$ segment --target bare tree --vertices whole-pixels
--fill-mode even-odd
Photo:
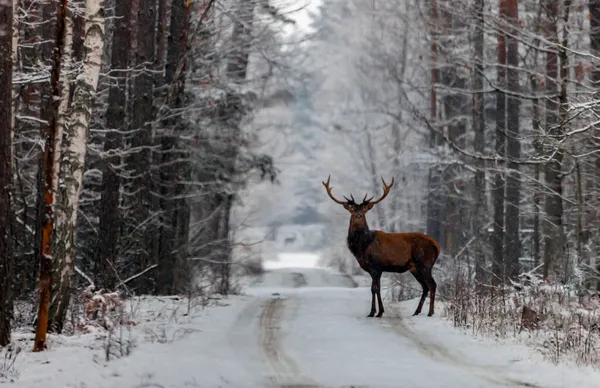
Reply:
[[[50,118],[46,130],[43,165],[44,199],[44,213],[40,254],[39,260],[40,264],[40,286],[39,303],[36,332],[34,343],[34,352],[46,350],[46,338],[48,326],[52,283],[52,268],[53,260],[52,253],[53,243],[52,239],[54,224],[53,208],[54,204],[53,183],[54,151],[61,91],[60,86],[60,72],[63,54],[66,28],[67,0],[62,0],[56,17],[57,21],[55,46],[51,74],[51,86],[53,98],[49,100],[53,107],[49,111]]]
[[[1,2],[0,7],[0,346],[5,346],[9,344],[11,339],[11,321],[13,313],[13,281],[12,274],[13,260],[11,236],[11,204],[12,170],[11,162],[12,158],[12,103],[13,35],[12,31],[13,19],[13,2]]]
[[[56,278],[57,286],[57,292],[54,300],[56,312],[53,318],[58,331],[62,328],[68,307],[71,288],[71,280],[74,272],[76,251],[75,238],[77,223],[78,204],[83,180],[84,164],[87,149],[88,131],[92,113],[92,103],[94,99],[98,82],[104,44],[104,0],[85,0],[86,19],[84,41],[85,51],[82,74],[78,78],[73,95],[73,100],[68,122],[64,130],[60,177],[62,184],[57,197],[57,203],[55,207],[56,223],[55,233],[57,238],[64,247],[56,257],[55,262],[60,271],[60,277]]]

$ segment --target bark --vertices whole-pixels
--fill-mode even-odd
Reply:
[[[513,96],[507,96],[507,119],[506,154],[509,159],[507,164],[509,171],[506,176],[506,193],[505,198],[506,202],[504,252],[505,266],[505,275],[513,280],[517,280],[519,272],[519,260],[521,252],[520,231],[520,177],[518,172],[519,166],[516,160],[520,159],[519,120],[519,99]],[[513,27],[510,36],[506,36],[507,82],[507,87],[512,94],[518,94],[520,88],[518,68],[519,64],[518,49],[519,44],[518,37],[518,30]],[[507,18],[511,26],[518,24],[518,0],[506,0],[507,12]]]
[[[429,168],[428,185],[427,208],[427,234],[435,239],[443,245],[441,238],[441,198],[440,194],[441,184],[441,168],[437,166]],[[430,101],[430,118],[434,125],[438,115],[436,85],[439,78],[439,71],[437,67],[437,59],[438,51],[437,42],[438,36],[437,27],[438,19],[437,0],[431,0],[430,9],[431,49],[431,78]],[[442,143],[441,136],[432,131],[429,141],[432,148],[439,147]]]
[[[17,17],[13,17],[12,24],[12,49],[11,53],[12,67],[12,72],[15,73],[18,69],[18,51],[19,23]],[[14,87],[11,87],[11,118],[10,122],[11,128],[11,155],[15,155],[14,154],[14,136],[16,120],[16,104],[17,96]],[[19,0],[12,0],[12,10],[17,9],[19,4]],[[15,172],[15,167],[14,160],[11,156],[11,171]],[[12,179],[16,179],[16,172],[14,178]],[[11,82],[12,85],[12,79]]]
[[[400,68],[398,72],[397,83],[399,102],[398,118],[395,121],[392,128],[394,159],[393,172],[400,172],[400,153],[402,149],[402,145],[401,136],[402,138],[403,111],[401,105],[404,85],[408,58],[407,51],[408,47],[409,25],[408,21],[404,21],[402,45],[400,60]],[[400,213],[402,193],[396,190],[391,206],[391,212],[394,220],[389,227],[391,232],[399,232],[401,229],[401,218],[397,216]],[[406,202],[406,209],[409,215],[409,219],[413,219],[410,215],[410,208],[414,205]]]
[[[61,331],[65,319],[70,297],[72,275],[74,271],[76,250],[75,237],[80,194],[83,181],[83,176],[89,126],[92,113],[92,106],[95,96],[101,68],[104,45],[104,0],[85,0],[86,21],[84,43],[84,57],[82,73],[78,76],[73,95],[73,104],[70,110],[69,121],[64,131],[61,169],[60,174],[61,185],[55,208],[56,226],[55,233],[58,246],[55,259],[56,264],[60,271],[60,276],[56,278],[57,286],[55,304],[56,313],[53,321],[57,331]]]
[[[43,41],[47,43],[41,45],[42,63],[51,68],[54,72],[54,67],[58,66],[57,83],[60,76],[60,62],[56,64],[56,56],[57,28],[64,28],[65,21],[60,21],[61,9],[68,1],[60,0],[60,2],[47,2],[41,5],[41,17],[36,21],[43,23],[42,31]],[[45,150],[39,160],[37,179],[37,194],[35,232],[35,253],[34,257],[39,261],[43,254],[41,247],[45,244],[43,226],[46,222],[47,215],[46,206],[47,200],[45,186],[48,179],[45,175],[47,171],[46,153]],[[54,106],[59,104],[52,99],[54,91],[53,79],[51,74],[49,82],[45,82],[41,85],[40,92],[40,118],[44,123],[41,130],[43,140],[47,134],[48,128],[55,125],[50,123],[57,121],[57,110]],[[36,50],[33,50],[32,57],[33,64],[39,60]],[[37,31],[32,31],[32,41],[38,41]],[[61,58],[64,44],[61,43]],[[54,153],[54,144],[52,144],[52,153]],[[52,23],[51,20],[56,20],[56,23]],[[62,24],[64,27],[57,27]],[[44,140],[48,143],[48,138]],[[67,8],[65,5],[65,13]]]
[[[167,60],[165,70],[165,82],[168,86],[167,107],[165,114],[170,118],[164,121],[166,132],[161,141],[162,162],[161,171],[161,204],[162,214],[159,262],[160,266],[158,288],[161,293],[183,292],[187,289],[189,281],[189,274],[187,263],[187,246],[189,230],[189,205],[183,195],[185,191],[185,183],[191,180],[189,161],[190,155],[185,150],[185,145],[179,140],[179,136],[185,128],[184,121],[179,112],[183,108],[184,98],[185,74],[187,67],[186,52],[188,45],[188,34],[191,3],[186,1],[176,1],[172,3],[170,28],[167,51]]]
[[[535,266],[539,266],[541,257],[540,242],[541,238],[540,223],[540,212],[541,200],[540,185],[537,183],[540,182],[541,169],[539,164],[534,165],[534,181],[533,204],[534,208],[533,225],[533,231],[532,238],[533,240],[532,255]],[[540,106],[539,99],[535,98],[533,101],[533,110],[532,127],[536,137],[540,132]],[[535,75],[531,76],[532,93],[535,97],[539,91],[539,87]],[[539,156],[542,152],[538,142],[534,141],[534,146],[536,149],[536,154]],[[537,60],[533,63],[537,64]]]
[[[65,270],[65,244],[60,231],[63,226],[59,222],[64,212],[61,212],[58,188],[58,183],[60,179],[60,172],[63,135],[66,124],[72,85],[68,78],[63,77],[61,84],[62,96],[59,104],[53,163],[53,186],[52,190],[55,198],[55,205],[54,209],[56,225],[55,230],[56,236],[54,246],[55,251],[54,258],[53,277],[55,280],[52,285],[52,294],[50,306],[49,318],[50,322],[49,327],[49,331],[61,331],[56,326],[55,318],[57,303],[57,297],[61,294],[62,288],[61,279]],[[67,10],[65,25],[65,30],[64,51],[61,65],[63,73],[72,69],[73,37],[73,19],[71,11]]]
[[[54,203],[53,187],[54,145],[57,128],[58,110],[60,102],[60,70],[64,49],[66,16],[68,1],[62,0],[58,9],[56,29],[56,36],[50,83],[52,92],[50,102],[48,126],[46,130],[43,165],[44,199],[44,212],[42,220],[40,258],[40,279],[39,283],[40,293],[36,332],[33,352],[46,350],[46,343],[52,282],[52,238],[54,223],[53,207]]]
[[[365,126],[364,129],[367,139],[368,157],[369,158],[368,163],[369,164],[371,181],[374,196],[379,191],[381,187],[379,174],[377,171],[375,156],[375,150],[372,143],[371,133],[369,131],[368,126]],[[376,224],[379,229],[383,229],[387,224],[383,206],[376,206],[377,218],[377,222]]]
[[[148,167],[151,163],[152,129],[151,122],[153,118],[153,92],[155,77],[151,72],[141,72],[135,79],[133,89],[133,101],[131,127],[136,131],[131,141],[132,155],[129,161],[132,172],[132,178],[128,189],[130,197],[130,205],[131,211],[127,236],[131,246],[128,256],[133,258],[133,262],[137,271],[142,271],[151,265],[153,259],[149,253],[156,240],[155,226],[150,212],[151,206],[151,194],[149,189],[151,185],[151,175]],[[137,21],[136,48],[135,65],[150,70],[154,67],[155,43],[156,0],[139,0],[137,10]],[[145,276],[137,279],[133,282],[140,293],[149,293],[154,287],[154,281],[153,276]]]
[[[119,206],[121,182],[117,170],[121,160],[118,154],[123,147],[121,132],[127,128],[126,117],[126,95],[128,74],[127,69],[130,62],[129,47],[131,43],[131,24],[132,0],[121,0],[116,3],[115,12],[115,31],[112,42],[111,69],[114,75],[114,79],[111,83],[108,96],[108,106],[106,114],[106,126],[111,130],[106,134],[104,146],[105,157],[101,165],[103,177],[100,204],[102,210],[99,217],[99,225],[100,233],[97,262],[96,266],[97,270],[98,286],[108,290],[114,290],[117,283],[117,278],[115,272],[118,254],[117,243],[120,237],[120,215]]]
[[[172,256],[168,257],[169,265],[163,265],[163,231],[171,229],[171,223],[164,206],[165,198],[163,194],[165,184],[161,179],[162,172],[167,168],[162,162],[164,155],[162,146],[165,136],[174,136],[172,131],[167,132],[169,126],[164,124],[161,128],[157,128],[153,141],[152,162],[155,167],[151,176],[150,202],[152,212],[159,215],[159,224],[157,228],[157,237],[148,249],[151,257],[156,258],[159,267],[154,271],[156,277],[155,292],[159,294],[173,294],[171,289],[166,290],[164,281],[174,269]],[[169,37],[169,24],[167,15],[170,2],[175,8],[177,1],[157,0],[157,17],[155,66],[157,70],[155,74],[154,99],[154,117],[159,117],[167,101],[169,93],[169,87],[165,82],[165,71],[167,56],[167,41]],[[169,190],[175,184],[172,179],[167,185]],[[172,165],[168,167],[175,170],[177,165]]]
[[[55,196],[57,195],[61,160],[61,151],[64,128],[67,120],[67,116],[72,85],[68,78],[63,77],[61,83],[61,97],[58,110],[57,125],[55,142],[54,163],[53,191]],[[65,71],[71,70],[72,66],[73,24],[73,19],[71,15],[71,11],[67,10],[65,25],[65,30],[64,51],[61,66],[62,77]]]
[[[217,108],[216,117],[223,129],[219,138],[220,155],[223,161],[219,174],[225,178],[226,183],[219,193],[215,196],[218,205],[222,209],[219,215],[215,220],[217,224],[217,239],[220,243],[220,247],[217,261],[221,263],[217,271],[220,281],[218,292],[226,295],[229,291],[231,248],[229,243],[230,237],[230,218],[235,197],[236,162],[239,153],[241,136],[240,124],[242,117],[242,100],[240,95],[236,92],[227,95]],[[227,79],[233,84],[242,85],[246,79],[250,50],[252,43],[252,27],[254,19],[254,12],[255,2],[241,1],[238,5],[236,12],[231,40],[235,45],[227,59],[226,72]]]
[[[546,194],[544,210],[546,216],[544,220],[544,268],[543,275],[545,279],[556,280],[556,267],[562,254],[563,244],[563,235],[562,216],[563,212],[562,197],[562,168],[563,151],[559,149],[553,158],[545,167],[545,179],[547,187],[552,191]],[[546,52],[546,91],[549,96],[546,100],[546,130],[547,138],[543,140],[550,143],[551,148],[558,147],[558,142],[554,140],[560,137],[562,130],[559,124],[558,100],[557,96],[559,91],[558,81],[558,57],[556,52],[558,41],[557,27],[558,9],[558,0],[547,0],[546,5],[546,14],[545,29],[546,39],[553,44],[549,47],[550,51]]]
[[[590,22],[590,31],[589,35],[590,42],[591,54],[597,59],[600,55],[600,0],[589,0]],[[596,100],[600,99],[600,65],[597,61],[593,61],[590,78],[593,86],[596,91],[592,97]],[[594,177],[597,177],[600,170],[600,155],[598,155],[593,162],[594,166]],[[598,184],[596,183],[594,203],[600,203],[600,190],[598,190]],[[590,265],[597,270],[599,269],[596,265],[596,259],[593,253],[590,256]],[[600,242],[596,238],[592,249],[596,252],[600,252]],[[600,289],[600,282],[594,279],[591,283],[596,285],[596,289]],[[592,142],[597,149],[600,145],[595,138]],[[589,217],[597,220],[596,209],[593,212],[594,214]],[[595,115],[600,114],[600,108],[595,108]],[[600,128],[595,128],[596,133]]]
[[[12,154],[12,99],[13,35],[12,31],[13,19],[13,4],[9,2],[0,2],[0,347],[8,345],[11,339],[11,323],[13,312],[13,286],[12,273],[13,259],[11,245],[11,202],[12,170],[11,166]]]
[[[492,268],[492,272],[494,276],[494,283],[498,283],[498,281],[504,281],[505,276],[504,271],[504,252],[503,248],[505,227],[504,222],[504,210],[505,202],[504,181],[502,165],[496,165],[497,170],[495,174],[493,192],[492,190],[494,211],[493,214],[493,231],[491,241],[493,257]],[[503,90],[506,85],[506,37],[500,29],[497,33],[498,44],[497,49],[498,60],[496,102],[496,126],[495,149],[498,156],[505,157],[506,141],[505,133],[506,129],[506,96]],[[501,17],[505,20],[507,12],[506,9],[508,0],[500,0],[500,7]]]
[[[563,6],[562,39],[558,48],[558,56],[560,67],[559,71],[560,81],[559,112],[559,123],[556,140],[560,142],[564,141],[565,132],[569,131],[570,122],[568,120],[568,96],[567,92],[568,84],[569,62],[567,53],[569,45],[569,30],[568,26],[570,14],[571,0],[564,0]],[[567,255],[563,255],[563,276],[562,280],[563,284],[571,280],[569,278],[573,272]],[[552,215],[555,221],[560,220],[562,225],[563,212],[562,195],[555,199],[561,206],[554,208],[558,211]],[[566,238],[564,229],[561,228],[558,232],[559,240],[556,244],[560,251],[564,252],[566,248]],[[555,166],[562,170],[562,160],[564,153],[561,148],[556,156],[560,157]],[[560,171],[557,176],[556,186],[562,188],[563,173]]]
[[[484,81],[483,76],[484,42],[485,22],[484,18],[485,0],[475,0],[474,9],[477,22],[474,40],[474,52],[475,70],[473,78],[473,113],[474,149],[475,153],[484,154],[485,148],[485,113],[484,115],[485,104],[483,90]],[[485,282],[485,274],[484,270],[486,262],[485,236],[487,235],[487,227],[486,216],[488,212],[486,204],[485,162],[481,160],[477,160],[477,168],[474,178],[475,199],[474,222],[473,228],[477,237],[477,242],[474,247],[475,251],[475,274],[477,282],[481,283]]]

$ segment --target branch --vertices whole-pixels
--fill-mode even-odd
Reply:
[[[95,288],[95,285],[91,278],[82,271],[79,267],[75,266],[74,268],[76,272],[90,283],[90,285],[94,286]]]
[[[158,265],[159,264],[154,264],[152,265],[141,272],[130,277],[119,283],[116,287],[117,288],[123,286],[127,283],[141,276],[147,272],[157,267]]]

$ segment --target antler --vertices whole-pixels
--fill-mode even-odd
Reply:
[[[345,202],[339,200],[334,197],[331,192],[332,188],[329,186],[330,180],[330,174],[327,181],[328,182],[322,182],[322,183],[325,187],[328,194],[332,200],[339,204],[345,205]],[[350,200],[347,201],[350,202]],[[352,199],[352,196],[351,197]]]
[[[362,205],[369,203],[374,197],[373,195],[371,198],[367,199],[368,192],[363,199],[361,206]]]
[[[371,201],[373,197],[371,199],[367,200],[363,200],[363,204],[368,203],[374,205],[380,202],[388,195],[390,190],[394,183],[394,177],[392,177],[392,182],[388,185],[387,186],[382,176],[382,178],[381,179],[384,187],[384,191],[382,196],[377,200],[373,202],[371,202]],[[365,199],[366,199],[366,195],[365,194]]]

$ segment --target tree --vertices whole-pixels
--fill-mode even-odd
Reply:
[[[545,168],[545,182],[550,191],[546,196],[544,208],[545,212],[544,255],[544,278],[556,279],[555,270],[563,251],[564,238],[562,224],[563,203],[562,198],[562,166],[563,152],[557,140],[561,137],[562,127],[559,121],[559,92],[558,75],[559,67],[558,56],[555,48],[558,46],[558,33],[557,29],[559,6],[558,0],[547,0],[545,4],[545,12],[544,31],[546,39],[551,45],[546,52],[546,91],[550,97],[546,99],[546,124],[545,149],[551,152],[550,159]]]
[[[155,78],[151,71],[153,67],[156,41],[155,35],[156,29],[156,0],[140,0],[137,5],[135,66],[142,71],[135,77],[133,84],[131,128],[134,132],[131,140],[130,156],[127,162],[130,175],[124,193],[127,206],[130,210],[125,215],[128,219],[125,231],[125,235],[129,246],[129,251],[125,252],[133,258],[133,263],[138,272],[142,271],[155,263],[156,258],[150,255],[156,250],[152,246],[157,243],[155,210],[152,205],[151,178],[151,171],[148,167],[151,163],[153,130],[152,126],[153,114],[153,90]],[[148,275],[136,280],[140,292],[145,293],[150,292],[154,286],[152,278]]]
[[[474,10],[476,21],[476,27],[474,38],[474,58],[475,70],[473,74],[473,124],[474,138],[473,143],[475,153],[483,155],[485,151],[485,101],[483,88],[484,86],[484,45],[485,23],[484,14],[485,4],[485,0],[474,0]],[[475,206],[474,213],[472,218],[474,223],[473,229],[474,233],[478,240],[475,245],[475,270],[477,282],[485,282],[484,271],[486,263],[486,245],[484,242],[487,235],[487,218],[488,210],[486,205],[485,164],[484,160],[476,160],[477,168],[474,175],[474,196]]]
[[[11,339],[11,323],[13,312],[13,280],[12,276],[13,258],[11,235],[11,208],[12,174],[12,101],[13,35],[12,31],[13,19],[13,4],[9,2],[0,2],[0,9],[0,346],[5,346],[9,344]]]
[[[520,104],[518,96],[519,90],[519,48],[518,31],[515,27],[518,22],[518,0],[506,0],[506,18],[511,27],[506,37],[506,60],[507,64],[506,79],[506,85],[511,94],[507,97],[506,114],[506,155],[509,160],[507,166],[509,171],[506,175],[506,191],[505,195],[506,203],[504,246],[505,273],[508,278],[516,280],[519,273],[519,260],[521,252],[520,223],[520,192],[521,178],[519,174],[519,168],[518,161],[520,157],[519,120],[520,114],[519,110]]]
[[[83,71],[78,77],[73,95],[73,99],[68,122],[64,129],[61,153],[60,178],[61,183],[55,208],[56,224],[55,233],[57,238],[64,247],[61,251],[63,257],[57,255],[55,260],[60,266],[60,276],[55,280],[58,284],[55,308],[54,323],[60,333],[62,328],[68,307],[71,288],[71,280],[74,272],[76,251],[75,238],[79,198],[83,181],[84,163],[87,149],[88,131],[92,113],[92,104],[97,88],[104,44],[104,0],[85,0],[86,20],[84,40],[85,53],[83,64]]]
[[[505,194],[504,175],[502,169],[503,165],[499,165],[495,174],[493,192],[493,229],[492,238],[493,262],[492,271],[494,275],[495,282],[504,281],[505,277],[504,270],[504,247],[505,221],[504,217],[505,207]],[[504,89],[506,85],[506,37],[503,31],[499,29],[497,32],[497,53],[498,57],[497,72],[496,111],[496,127],[495,148],[497,155],[504,159],[506,152],[506,95]],[[507,0],[499,0],[500,14],[501,21],[506,19],[507,11]]]
[[[132,0],[123,0],[117,2],[115,8],[115,32],[113,36],[111,59],[111,70],[114,75],[109,87],[108,104],[106,115],[106,125],[108,130],[105,137],[103,148],[105,156],[102,162],[102,184],[100,204],[102,210],[99,214],[100,237],[98,241],[97,274],[99,286],[112,291],[116,287],[119,232],[121,228],[119,204],[120,197],[121,181],[118,171],[121,160],[120,153],[123,147],[121,134],[126,128],[126,107],[127,103],[126,94],[128,75],[127,69],[130,62],[130,56]]]
[[[43,174],[44,210],[42,222],[41,247],[39,252],[40,272],[39,285],[40,289],[36,333],[34,344],[34,352],[46,350],[46,338],[48,326],[52,283],[52,258],[54,219],[53,211],[54,199],[53,189],[55,140],[57,129],[57,123],[61,92],[60,87],[60,71],[64,46],[68,0],[62,0],[59,7],[57,17],[55,47],[51,72],[51,81],[52,97],[50,101],[52,108],[48,110],[50,118],[46,129],[43,165]]]

